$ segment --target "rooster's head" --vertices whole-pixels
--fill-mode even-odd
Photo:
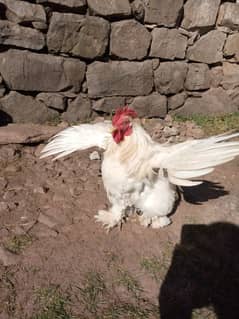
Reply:
[[[125,107],[117,109],[115,114],[112,119],[112,124],[114,128],[112,134],[115,142],[118,144],[122,141],[123,141],[125,136],[128,136],[132,134],[132,119],[137,117],[137,113],[132,109],[127,106],[125,106]]]

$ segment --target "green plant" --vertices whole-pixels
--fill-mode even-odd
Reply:
[[[65,296],[60,292],[59,287],[51,286],[53,287],[41,288],[35,291],[36,297],[36,302],[39,308],[39,309],[38,313],[33,316],[32,319],[70,319],[72,318],[68,312],[67,313],[66,307],[69,302],[69,297]]]
[[[233,130],[238,131],[239,129],[239,112],[234,113],[222,115],[204,115],[196,114],[191,116],[185,117],[187,116],[179,116],[181,115],[174,116],[174,120],[178,122],[194,121],[197,125],[204,129],[205,133],[209,135],[217,134]]]
[[[26,234],[22,234],[24,235],[16,235],[14,236],[4,243],[4,245],[5,249],[6,249],[12,253],[16,254],[20,254],[24,248],[32,242],[32,238],[28,235]]]

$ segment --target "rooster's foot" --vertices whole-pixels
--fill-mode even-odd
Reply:
[[[171,224],[171,220],[166,216],[161,217],[157,216],[150,218],[152,217],[145,217],[144,215],[140,215],[142,216],[139,216],[139,221],[142,226],[147,227],[151,226],[151,227],[155,229],[165,227]]]
[[[111,211],[101,210],[99,210],[97,215],[95,215],[95,218],[97,222],[101,222],[106,230],[108,231],[114,227],[118,225],[121,225],[121,218],[117,218]]]
[[[149,227],[151,223],[151,219],[150,217],[146,217],[143,215],[142,215],[138,217],[139,219],[140,224],[145,227]]]
[[[155,229],[165,227],[172,223],[171,222],[170,218],[169,218],[166,216],[160,217],[156,216],[152,218],[152,222],[151,227]]]

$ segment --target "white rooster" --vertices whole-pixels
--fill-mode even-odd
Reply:
[[[112,120],[94,124],[84,124],[70,127],[55,135],[42,151],[42,158],[55,154],[54,160],[78,150],[82,150],[96,146],[105,150],[102,165],[102,173],[103,183],[112,207],[108,210],[100,210],[96,216],[96,220],[100,222],[108,229],[120,224],[125,216],[128,208],[133,208],[141,212],[139,218],[141,225],[156,228],[167,226],[171,222],[168,216],[172,211],[176,200],[176,186],[194,186],[203,182],[190,180],[213,171],[215,166],[229,161],[239,154],[239,141],[224,142],[232,138],[238,137],[239,133],[221,135],[198,140],[191,140],[174,145],[160,144],[154,142],[144,129],[140,125],[135,111],[126,106],[117,110]]]

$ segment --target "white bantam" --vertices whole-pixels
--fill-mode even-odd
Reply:
[[[109,229],[121,223],[127,212],[128,208],[133,208],[141,212],[139,218],[141,225],[156,228],[166,226],[171,222],[168,216],[172,211],[176,200],[176,186],[194,186],[203,182],[191,180],[212,172],[216,166],[234,159],[239,153],[239,141],[226,141],[239,136],[239,133],[220,135],[198,140],[191,140],[174,145],[161,145],[153,141],[147,133],[140,125],[136,119],[137,115],[134,110],[125,107],[117,110],[112,120],[94,124],[84,124],[70,127],[55,135],[47,145],[43,148],[41,158],[53,155],[57,159],[79,150],[83,150],[95,146],[104,149],[104,157],[102,163],[102,179],[111,207],[108,211],[100,210],[96,216],[96,220],[103,223],[105,227]]]

